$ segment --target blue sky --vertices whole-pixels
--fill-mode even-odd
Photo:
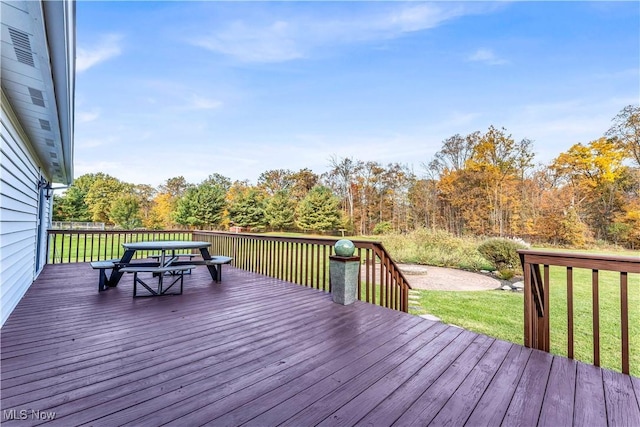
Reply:
[[[77,45],[75,175],[101,171],[128,182],[158,186],[169,178],[181,175],[196,184],[215,172],[236,180],[256,181],[260,173],[272,169],[328,171],[331,156],[407,164],[419,175],[445,139],[453,135],[487,130],[489,126],[504,127],[517,140],[532,138],[537,163],[547,163],[575,143],[596,140],[609,128],[612,118],[626,105],[640,103],[640,2],[210,2],[106,2],[78,1],[77,6]]]

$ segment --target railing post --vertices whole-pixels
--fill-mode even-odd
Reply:
[[[532,297],[531,274],[531,264],[528,263],[524,254],[520,254],[521,263],[523,268],[524,282],[524,345],[529,348],[535,348],[532,341],[533,333],[532,306]]]
[[[548,352],[550,347],[549,326],[549,316],[548,312],[549,300],[548,290],[549,274],[548,266],[545,266],[545,276],[544,283],[540,273],[539,264],[534,264],[528,261],[526,254],[520,253],[520,258],[523,269],[525,286],[524,293],[524,345],[527,347],[537,349]]]

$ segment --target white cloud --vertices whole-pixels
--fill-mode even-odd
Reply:
[[[332,9],[326,9],[326,14],[288,16],[284,18],[273,18],[266,20],[260,16],[253,16],[249,14],[239,19],[228,19],[232,23],[216,25],[219,29],[212,33],[193,37],[190,43],[234,58],[243,62],[282,62],[311,56],[314,50],[321,47],[339,44],[345,45],[370,41],[394,39],[408,33],[434,28],[448,21],[465,15],[485,13],[501,6],[482,4],[454,4],[438,3],[402,5],[381,3],[371,7],[361,7],[346,18],[344,12],[331,16]]]
[[[492,50],[484,48],[480,48],[474,53],[469,56],[467,60],[474,62],[482,62],[491,65],[502,65],[510,63],[506,60],[497,56]]]
[[[253,26],[237,21],[228,28],[210,36],[197,39],[193,43],[206,49],[234,57],[244,62],[279,62],[299,58],[303,56],[294,39],[295,33],[286,22],[280,21],[260,26]]]
[[[78,150],[87,149],[92,149],[98,147],[104,146],[108,146],[112,144],[117,141],[117,138],[111,137],[98,138],[94,137],[86,137],[84,138],[76,138],[75,145]]]
[[[86,123],[91,122],[97,119],[100,115],[98,111],[94,110],[92,111],[83,111],[77,112],[75,116],[77,123]]]
[[[472,6],[457,5],[453,7],[430,3],[431,4],[422,4],[405,6],[389,15],[389,19],[382,21],[381,28],[390,31],[401,33],[419,31],[436,27],[452,19],[470,14],[474,14],[481,10],[476,7]]]
[[[97,45],[86,48],[79,47],[77,50],[76,63],[76,72],[82,72],[98,64],[121,54],[121,48],[120,44],[122,39],[120,35],[111,34],[103,37],[101,41]]]
[[[197,95],[193,95],[189,101],[188,109],[195,110],[210,110],[219,108],[222,106],[222,102],[217,100],[205,98]]]

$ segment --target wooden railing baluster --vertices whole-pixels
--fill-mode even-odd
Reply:
[[[592,312],[593,320],[593,362],[595,366],[600,366],[600,328],[599,295],[599,271],[596,269],[592,269],[592,298],[593,314]]]
[[[567,270],[567,329],[568,333],[567,335],[568,357],[573,360],[574,357],[574,327],[573,322],[574,316],[573,293],[573,267],[568,266],[566,270]]]
[[[576,346],[575,293],[576,278],[574,269],[578,268],[591,272],[591,300],[592,321],[590,326],[593,343],[593,364],[601,367],[601,334],[604,329],[600,323],[604,318],[600,312],[600,271],[619,272],[620,289],[621,371],[626,374],[630,373],[629,312],[628,274],[640,274],[640,257],[561,252],[549,252],[537,250],[518,250],[523,269],[525,286],[524,301],[524,342],[525,346],[545,351],[550,351],[551,334],[549,309],[550,305],[550,266],[566,267],[567,323],[567,357],[572,358],[576,357],[575,350]],[[540,277],[540,265],[544,265],[544,278]]]
[[[622,372],[628,375],[630,371],[629,348],[629,330],[628,307],[628,272],[620,272],[620,292],[621,296],[620,300],[621,308],[621,340],[622,362]]]

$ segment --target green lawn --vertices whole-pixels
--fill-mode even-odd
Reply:
[[[173,232],[167,233],[159,231],[142,232],[132,235],[125,233],[100,233],[84,234],[80,231],[73,234],[58,234],[49,236],[49,246],[48,263],[86,262],[117,258],[121,258],[125,251],[122,243],[137,241],[160,240],[191,240],[191,232]],[[136,253],[136,258],[141,258],[158,253],[158,251],[140,251]]]
[[[412,303],[411,313],[416,314],[430,313],[440,318],[443,322],[460,326],[473,331],[516,343],[523,344],[523,294],[501,291],[459,292],[431,291],[416,291],[420,296],[420,304]],[[601,272],[599,291],[600,315],[601,366],[616,370],[621,370],[620,295],[619,286],[619,277],[617,273]],[[591,270],[574,269],[574,343],[575,359],[589,363],[593,362]],[[564,268],[552,267],[550,271],[551,284],[550,299],[550,309],[551,351],[556,354],[567,355],[567,313],[566,272]],[[636,376],[640,376],[640,275],[629,275],[629,317],[630,361],[631,373]]]

